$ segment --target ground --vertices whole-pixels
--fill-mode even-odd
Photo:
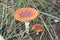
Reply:
[[[60,0],[0,0],[0,33],[4,38],[6,40],[60,40]],[[29,24],[30,29],[29,34],[26,34],[25,29],[25,23],[20,21],[15,20],[14,17],[14,12],[19,8],[26,8],[24,7],[29,7],[34,8],[39,11],[39,16],[34,20],[30,21],[30,26]],[[31,28],[34,24],[38,23],[41,25],[44,25],[42,26],[46,29],[45,30],[41,32],[37,35],[35,31],[31,30]]]

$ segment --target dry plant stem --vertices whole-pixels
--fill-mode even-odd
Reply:
[[[42,22],[47,30],[52,40],[54,40],[50,32],[49,31],[49,30],[42,17],[41,15],[40,19],[41,17]]]
[[[58,37],[53,27],[50,23],[49,21],[49,23],[53,31],[56,38],[56,40],[58,40]]]
[[[2,3],[0,3],[1,6],[2,4],[2,6],[7,8],[13,12],[15,12],[13,9],[6,5]]]
[[[40,12],[40,13],[44,14],[53,18],[59,19],[60,21],[60,18],[57,17],[49,14],[48,13]]]
[[[4,40],[4,39],[0,34],[0,40]]]
[[[25,22],[25,30],[28,35],[29,33],[29,22]]]
[[[44,36],[44,31],[43,31],[39,39],[40,40],[42,40],[43,34]]]

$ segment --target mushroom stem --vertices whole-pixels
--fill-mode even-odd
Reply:
[[[29,33],[29,22],[25,22],[25,26],[27,27],[25,27],[26,33]]]
[[[4,40],[4,39],[1,35],[0,33],[0,40]]]

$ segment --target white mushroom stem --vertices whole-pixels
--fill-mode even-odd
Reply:
[[[0,33],[0,40],[4,40],[4,39],[1,35]]]
[[[25,27],[26,33],[29,33],[29,22],[25,22]]]

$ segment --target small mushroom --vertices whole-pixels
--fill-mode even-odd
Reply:
[[[14,14],[14,18],[19,21],[25,22],[25,27],[26,25],[25,30],[26,28],[26,33],[30,32],[29,31],[29,21],[34,20],[36,17],[37,19],[38,13],[38,11],[36,9],[32,8],[19,8],[19,10],[18,8]]]
[[[44,27],[42,25],[38,24],[34,24],[32,27],[32,31],[33,29],[36,33],[37,31],[37,35],[38,34],[44,30]]]

